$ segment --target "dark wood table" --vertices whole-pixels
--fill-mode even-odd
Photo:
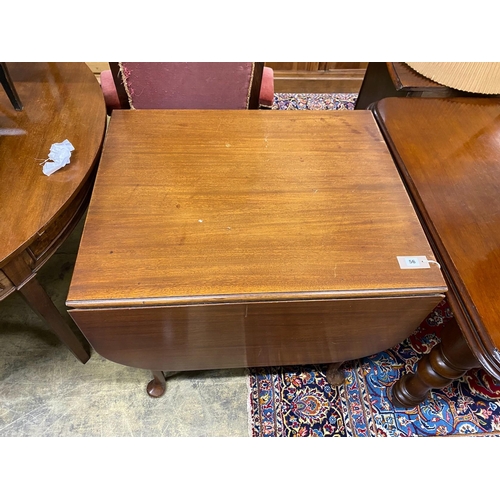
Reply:
[[[470,94],[440,84],[423,76],[414,70],[404,62],[372,62],[368,64],[355,106],[355,110],[369,109],[370,105],[381,99],[391,97],[439,97],[466,96]]]
[[[10,75],[23,106],[22,112],[15,110],[6,94],[0,92],[0,300],[18,290],[29,304],[47,323],[54,332],[71,350],[80,361],[85,362],[89,359],[89,346],[84,340],[77,337],[36,279],[36,273],[66,238],[83,214],[87,206],[103,141],[106,124],[106,111],[101,89],[93,74],[84,63],[7,63]],[[70,163],[50,176],[43,175],[40,163],[47,158],[52,144],[64,141],[66,138],[74,145]]]
[[[495,378],[500,379],[500,130],[500,98],[405,99],[389,98],[378,102],[374,107],[374,113],[409,191],[443,270],[449,290],[447,296],[455,317],[445,329],[441,343],[419,362],[415,374],[407,374],[394,386],[392,398],[396,405],[409,407],[417,405],[426,398],[430,389],[444,387],[464,374],[468,369],[481,366]]]
[[[392,347],[409,335],[443,298],[446,288],[440,269],[433,264],[421,269],[401,269],[396,256],[418,255],[433,259],[433,253],[371,112],[311,112],[205,110],[118,110],[113,112],[68,296],[69,312],[98,354],[117,363],[153,371],[154,379],[148,388],[150,395],[160,396],[166,387],[162,371],[175,371],[304,364],[338,364]]]

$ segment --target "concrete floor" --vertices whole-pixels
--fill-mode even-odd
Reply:
[[[247,405],[248,393],[246,369],[184,373],[167,380],[167,391],[163,397],[154,400],[146,394],[146,386],[151,377],[148,371],[122,366],[107,360],[93,352],[90,360],[84,365],[77,360],[29,307],[17,292],[0,303],[0,436],[107,437],[136,436],[160,437],[165,436],[225,436],[230,437],[249,436]],[[79,331],[65,311],[65,303],[84,220],[39,273],[39,281],[76,331]]]

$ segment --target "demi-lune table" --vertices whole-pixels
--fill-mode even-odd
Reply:
[[[444,330],[441,343],[419,361],[415,371],[404,376],[392,387],[392,400],[397,406],[412,407],[426,399],[430,389],[444,387],[465,374],[468,369],[481,366],[494,378],[500,378],[500,99],[496,98],[469,98],[428,99],[416,98],[409,99],[393,98],[384,99],[375,105],[374,112],[410,193],[442,268],[448,287],[447,297],[455,317]]]
[[[116,110],[112,115],[68,295],[69,312],[98,354],[117,363],[154,371],[148,392],[157,397],[165,390],[164,372],[244,367],[309,364],[335,364],[384,350],[407,338],[442,299],[447,288],[438,266],[427,261],[435,258],[385,143],[370,111],[290,112],[267,110]],[[427,266],[402,268],[397,257],[423,256]]]
[[[106,124],[106,111],[102,92],[92,72],[84,63],[6,63],[22,105],[22,111],[16,111],[5,93],[0,94],[0,301],[15,291],[19,291],[29,304],[47,323],[50,328],[69,348],[80,361],[85,362],[89,359],[90,348],[84,338],[78,338],[36,279],[37,272],[71,232],[87,207],[104,136]],[[48,156],[52,144],[61,142],[67,138],[74,147],[69,164],[47,177],[43,172],[41,164]]]

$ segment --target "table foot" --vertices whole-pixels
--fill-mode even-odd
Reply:
[[[345,375],[343,370],[340,370],[340,366],[344,363],[342,362],[333,363],[329,364],[325,373],[325,377],[330,385],[334,386],[338,386],[343,384],[345,380]]]
[[[166,379],[162,371],[152,371],[153,379],[148,383],[147,387],[147,391],[148,395],[154,398],[158,398],[162,396],[165,392],[166,388]]]
[[[411,374],[405,374],[392,388],[390,399],[395,407],[412,408],[423,402],[428,396],[430,390],[444,388],[463,376],[469,369],[479,367],[480,363],[469,348],[454,318],[446,326],[443,330],[441,342],[418,362],[415,372]]]
[[[162,396],[165,392],[166,388],[166,379],[171,377],[181,372],[176,371],[166,372],[160,371],[152,371],[153,379],[148,383],[147,387],[147,391],[148,395],[154,398],[158,398]]]

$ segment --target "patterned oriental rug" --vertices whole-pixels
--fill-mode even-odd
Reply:
[[[482,369],[471,370],[462,378],[444,389],[431,391],[429,398],[416,408],[406,410],[393,407],[387,395],[390,388],[403,373],[413,370],[418,360],[440,342],[440,333],[453,314],[444,299],[422,323],[412,336],[393,348],[375,355],[344,363],[345,380],[343,386],[331,387],[325,377],[326,365],[262,368],[249,370],[249,419],[250,433],[254,437],[364,436],[368,437],[439,436],[455,435],[500,436],[500,382],[494,379]],[[357,94],[276,94],[273,109],[353,109]]]
[[[282,94],[275,94],[274,101],[272,109],[285,110],[353,110],[357,99],[357,94],[353,93],[335,94],[294,94],[284,93]]]

